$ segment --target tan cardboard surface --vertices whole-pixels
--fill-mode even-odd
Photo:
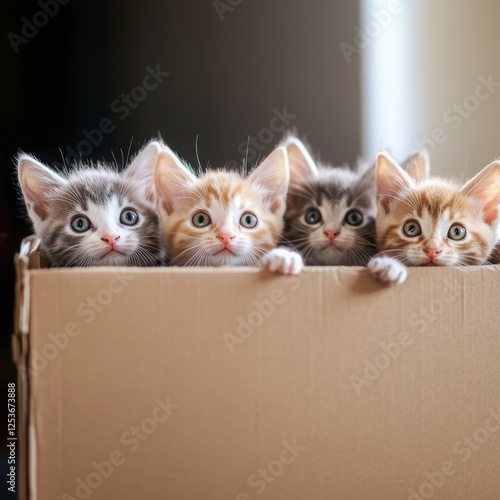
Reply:
[[[496,500],[500,494],[500,320],[497,303],[500,292],[500,267],[468,269],[412,269],[405,285],[386,289],[373,282],[363,269],[310,268],[299,277],[285,278],[252,269],[133,269],[43,270],[31,272],[30,372],[30,421],[36,436],[36,455],[31,462],[36,478],[31,489],[36,499],[84,498],[112,500],[135,499],[204,499],[391,500],[413,498]]]

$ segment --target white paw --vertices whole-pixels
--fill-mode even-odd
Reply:
[[[300,254],[286,248],[280,247],[272,250],[262,257],[262,266],[273,272],[277,272],[281,274],[299,274],[304,266],[302,258]]]
[[[384,256],[378,256],[380,257],[375,257],[370,260],[367,266],[369,273],[378,281],[385,284],[401,284],[407,279],[407,268],[399,261],[393,258]]]

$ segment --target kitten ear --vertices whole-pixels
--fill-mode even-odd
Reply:
[[[420,150],[422,151],[418,151],[409,157],[403,162],[402,167],[408,174],[411,178],[418,182],[429,178],[430,174],[430,162],[428,153],[424,150]]]
[[[49,168],[31,156],[26,154],[21,154],[18,158],[18,164],[17,166],[19,183],[21,187],[28,211],[31,215],[35,215],[42,221],[48,217],[50,209],[50,204],[55,190],[64,186],[67,184],[67,180],[54,172]]]
[[[132,182],[142,199],[154,204],[155,202],[155,170],[158,157],[162,149],[162,144],[156,140],[152,140],[142,148],[125,171],[124,176]]]
[[[387,214],[389,211],[389,206],[392,200],[403,190],[411,187],[415,187],[415,184],[411,177],[399,166],[394,161],[388,154],[382,152],[378,154],[375,170],[375,178],[377,197],[377,201],[378,199]]]
[[[179,200],[187,190],[191,189],[196,181],[196,177],[179,159],[172,150],[163,144],[162,150],[159,155],[157,160],[155,174],[155,183],[158,202],[169,215],[173,212]]]
[[[484,217],[485,222],[490,225],[496,221],[499,215],[500,195],[500,161],[495,161],[483,169],[474,177],[466,183],[461,190],[464,193],[479,200],[485,206]]]
[[[264,200],[269,203],[271,212],[276,213],[280,211],[284,211],[286,204],[286,198],[289,182],[289,169],[287,153],[285,147],[277,147],[252,173],[248,179],[251,183],[257,184],[262,190]]]
[[[293,136],[289,136],[282,144],[287,150],[290,174],[290,185],[299,185],[311,177],[315,177],[318,175],[318,171],[314,161],[303,143],[297,138]]]
[[[357,191],[360,192],[371,192],[369,191],[375,192],[375,165],[371,165],[362,169],[362,173],[360,178],[357,184]]]

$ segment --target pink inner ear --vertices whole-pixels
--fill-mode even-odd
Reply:
[[[282,204],[281,201],[275,199],[271,205],[270,209],[273,214],[274,214],[278,211]]]
[[[167,200],[163,200],[162,204],[163,208],[169,216],[173,211],[173,207]]]
[[[390,201],[389,197],[383,196],[382,195],[379,199],[379,201],[381,205],[384,210],[385,214],[388,214],[390,210],[389,205],[390,207]]]
[[[145,197],[147,201],[152,202],[154,202],[155,194],[153,188],[149,187],[146,191],[145,193]]]
[[[484,218],[485,222],[490,225],[498,218],[498,207],[495,205],[490,205],[492,206],[487,206],[485,211]]]
[[[39,218],[43,221],[48,217],[49,213],[49,207],[47,202],[43,201],[40,201],[33,203],[33,209]],[[31,203],[29,207],[31,208]]]

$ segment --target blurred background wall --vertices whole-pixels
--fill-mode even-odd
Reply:
[[[362,53],[362,152],[368,158],[373,157],[382,146],[401,159],[409,150],[425,147],[431,155],[431,167],[434,174],[468,179],[500,155],[500,33],[497,26],[500,15],[500,2],[492,0],[459,1],[453,0],[361,0],[361,23],[367,36]]]

